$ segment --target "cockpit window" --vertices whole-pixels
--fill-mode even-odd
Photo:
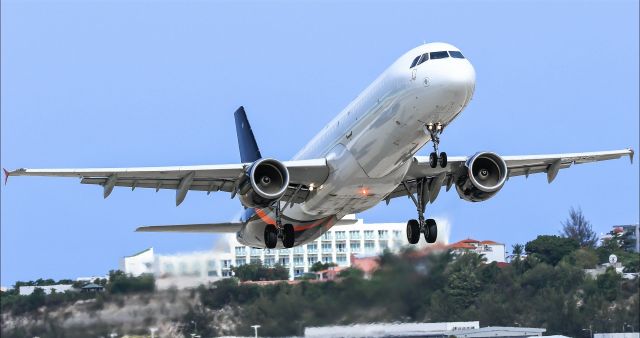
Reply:
[[[423,54],[421,58],[417,64],[418,65],[419,65],[428,60],[429,60],[429,53],[424,53],[426,54]]]
[[[416,57],[413,61],[410,67],[411,68],[413,68],[415,65],[416,67],[416,65],[419,60],[421,56],[422,55],[420,55]]]
[[[432,60],[437,59],[441,59],[450,57],[449,56],[449,54],[445,51],[439,51],[437,52],[432,52],[431,51],[430,56]]]
[[[450,56],[453,58],[465,59],[464,58],[464,57],[460,51],[449,51]]]

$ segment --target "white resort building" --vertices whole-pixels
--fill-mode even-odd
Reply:
[[[155,275],[159,289],[175,286],[179,288],[193,286],[231,276],[231,267],[259,261],[268,266],[279,264],[289,269],[291,279],[306,273],[315,262],[335,263],[339,266],[351,266],[351,256],[372,256],[380,254],[386,249],[396,253],[407,244],[405,223],[366,223],[361,219],[356,219],[354,214],[345,218],[316,240],[310,243],[289,249],[261,249],[248,247],[238,243],[234,235],[227,235],[221,238],[226,249],[167,255],[155,255],[152,248],[121,259],[120,268],[126,273],[137,276],[147,272]],[[417,246],[423,248],[426,244],[423,238]],[[441,236],[446,241],[446,236]]]

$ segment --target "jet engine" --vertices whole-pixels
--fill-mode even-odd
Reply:
[[[259,159],[249,166],[246,170],[238,185],[238,193],[241,203],[246,207],[266,207],[284,195],[289,184],[289,172],[285,165],[281,162],[274,159]]]
[[[494,153],[490,152],[479,152],[467,160],[465,173],[456,179],[456,189],[460,197],[466,201],[475,202],[485,201],[495,195],[502,187],[507,177],[507,167],[506,163],[501,157]]]

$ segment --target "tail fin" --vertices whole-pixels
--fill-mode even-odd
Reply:
[[[248,163],[253,162],[262,157],[248,120],[243,106],[241,106],[234,112],[237,136],[241,160],[244,163]]]

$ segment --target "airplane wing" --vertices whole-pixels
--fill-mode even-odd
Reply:
[[[235,233],[241,229],[242,223],[220,223],[198,224],[167,225],[151,226],[144,226],[136,228],[136,232],[174,232],[197,233]]]
[[[23,168],[12,171],[5,170],[5,181],[10,176],[36,176],[75,177],[80,178],[82,184],[93,184],[103,186],[104,190],[104,198],[109,196],[115,186],[129,187],[133,190],[137,188],[167,189],[176,190],[176,205],[180,204],[184,199],[188,191],[194,190],[199,191],[214,192],[221,191],[234,193],[236,189],[236,182],[249,164],[236,164],[160,167],[116,168],[64,169],[27,169]],[[289,171],[290,184],[282,200],[287,202],[293,196],[292,203],[301,203],[307,199],[310,184],[318,186],[328,178],[329,170],[325,159],[287,161],[283,162]]]
[[[593,152],[559,154],[503,156],[508,168],[508,178],[523,175],[527,177],[531,174],[546,173],[549,184],[554,180],[559,170],[568,168],[572,165],[615,159],[627,156],[633,161],[634,150],[629,149]],[[429,158],[425,156],[416,156],[405,178],[404,184],[400,184],[396,189],[385,198],[386,202],[395,197],[406,196],[410,193],[415,193],[417,188],[417,179],[426,178],[429,185],[429,201],[433,202],[437,196],[441,187],[445,185],[447,192],[455,182],[455,178],[465,170],[465,164],[469,157],[464,156],[448,157],[448,165],[444,168],[431,168],[429,164]]]

